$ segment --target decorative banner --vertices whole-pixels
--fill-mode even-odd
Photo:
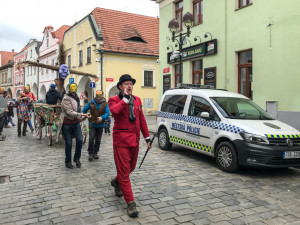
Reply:
[[[209,85],[214,86],[215,89],[216,87],[216,67],[212,67],[210,68],[205,68],[204,71],[204,85]]]
[[[163,68],[163,73],[169,73],[170,71],[170,67],[166,67],[168,68]]]
[[[81,93],[83,94],[81,94],[79,99],[82,100],[88,99],[84,92]]]
[[[217,39],[216,39],[209,41],[193,46],[183,49],[182,48],[181,55],[181,61],[184,61],[190,59],[204,56],[209,55],[216,54],[217,52]],[[173,52],[169,52],[168,54],[167,52],[167,58],[168,64],[171,64],[179,61],[179,54],[173,55]]]
[[[113,82],[114,80],[114,78],[106,78],[106,81],[109,82]]]

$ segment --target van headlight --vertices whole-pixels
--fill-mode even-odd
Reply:
[[[244,141],[249,142],[247,143],[263,144],[269,144],[269,142],[267,138],[268,137],[253,134],[245,132],[240,132],[240,134]]]

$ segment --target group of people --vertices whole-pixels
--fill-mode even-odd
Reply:
[[[116,196],[120,197],[123,196],[127,205],[127,212],[130,217],[138,217],[138,212],[131,187],[130,174],[135,168],[137,161],[139,149],[140,131],[141,131],[150,150],[151,142],[146,120],[143,113],[141,101],[139,97],[133,95],[133,87],[136,81],[129,74],[125,74],[120,77],[117,87],[120,91],[119,95],[109,98],[108,103],[104,97],[103,91],[97,89],[95,98],[91,101],[81,110],[80,101],[77,92],[77,85],[74,83],[70,84],[68,93],[61,94],[55,89],[57,85],[51,84],[50,89],[46,95],[46,103],[55,105],[58,99],[62,99],[61,104],[61,108],[60,121],[58,127],[56,140],[61,130],[65,140],[65,166],[70,169],[74,168],[72,161],[72,138],[74,137],[76,141],[75,152],[73,161],[78,169],[83,165],[80,162],[83,139],[80,123],[87,118],[89,122],[89,129],[88,160],[91,161],[99,159],[99,152],[103,130],[110,136],[110,112],[114,118],[113,137],[113,153],[117,174],[111,181]],[[18,136],[21,136],[21,125],[23,121],[23,130],[22,135],[26,137],[26,129],[31,117],[30,109],[32,102],[36,100],[35,96],[25,88],[25,92],[21,91],[20,96],[17,102],[18,126]]]

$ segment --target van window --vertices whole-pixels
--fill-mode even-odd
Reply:
[[[188,115],[191,116],[197,117],[201,117],[201,113],[203,112],[207,112],[211,115],[213,114],[214,116],[213,120],[220,120],[216,113],[213,113],[214,112],[211,106],[208,101],[200,97],[194,96],[193,95],[190,103]]]
[[[166,95],[164,98],[161,108],[162,113],[163,112],[166,112],[178,114],[182,114],[183,112],[187,97],[187,95]]]

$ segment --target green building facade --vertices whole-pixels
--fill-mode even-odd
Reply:
[[[168,0],[156,0],[160,9],[160,27],[159,33],[160,37],[159,56],[160,65],[159,88],[160,99],[165,90],[176,87],[179,83],[207,84],[214,85],[218,89],[225,89],[243,94],[250,98],[274,117],[300,130],[300,81],[300,74],[299,70],[300,64],[300,1],[290,0],[188,0],[179,1]],[[191,29],[191,34],[184,42],[182,53],[182,76],[179,71],[179,57],[173,52],[179,50],[177,41],[172,42],[172,35],[168,27],[169,21],[175,17],[180,22],[187,11],[194,15],[196,23]],[[188,29],[182,24],[182,32],[185,33]]]

